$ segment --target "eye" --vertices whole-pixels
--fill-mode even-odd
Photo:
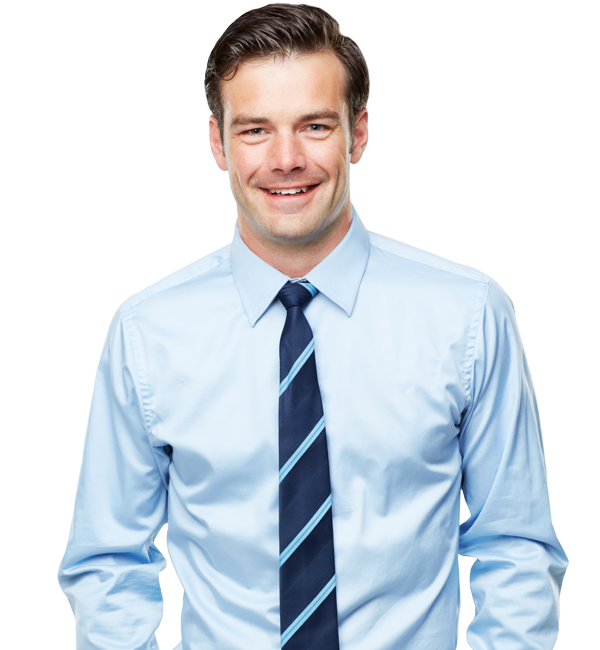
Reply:
[[[261,135],[263,131],[263,129],[259,127],[255,128],[254,128],[247,131],[245,132],[251,135]]]
[[[324,125],[318,124],[312,124],[308,127],[310,131],[316,132],[324,130],[326,128]]]

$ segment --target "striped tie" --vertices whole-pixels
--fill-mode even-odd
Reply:
[[[317,379],[313,333],[302,310],[318,291],[312,284],[304,282],[287,282],[277,296],[288,312],[280,341],[279,440],[280,470],[279,474],[280,602],[281,647],[287,650],[339,650],[330,478],[326,436],[321,397]]]

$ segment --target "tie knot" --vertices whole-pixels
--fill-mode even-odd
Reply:
[[[292,282],[288,281],[279,292],[277,296],[282,303],[286,310],[294,306],[297,306],[303,309],[317,293],[317,289],[313,285],[306,281],[298,282]]]

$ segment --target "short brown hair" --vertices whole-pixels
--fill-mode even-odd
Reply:
[[[307,5],[282,4],[269,5],[246,12],[231,24],[216,43],[209,57],[205,75],[205,90],[209,108],[217,119],[223,140],[223,107],[221,93],[221,81],[232,80],[241,64],[249,60],[271,57],[284,58],[297,53],[332,52],[338,57],[346,70],[346,99],[350,112],[350,127],[353,135],[357,115],[366,106],[369,93],[369,75],[367,65],[361,51],[354,41],[340,33],[338,21],[322,9]]]

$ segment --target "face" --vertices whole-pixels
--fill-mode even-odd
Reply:
[[[265,59],[242,64],[233,79],[222,83],[224,133],[222,146],[217,120],[211,116],[210,131],[211,149],[220,168],[229,172],[231,188],[237,203],[240,232],[245,240],[247,235],[264,245],[279,246],[306,246],[335,235],[336,230],[347,229],[351,220],[349,185],[350,164],[359,161],[368,140],[366,108],[358,116],[353,145],[348,110],[344,90],[345,68],[333,53],[316,53],[290,57],[280,61]]]

